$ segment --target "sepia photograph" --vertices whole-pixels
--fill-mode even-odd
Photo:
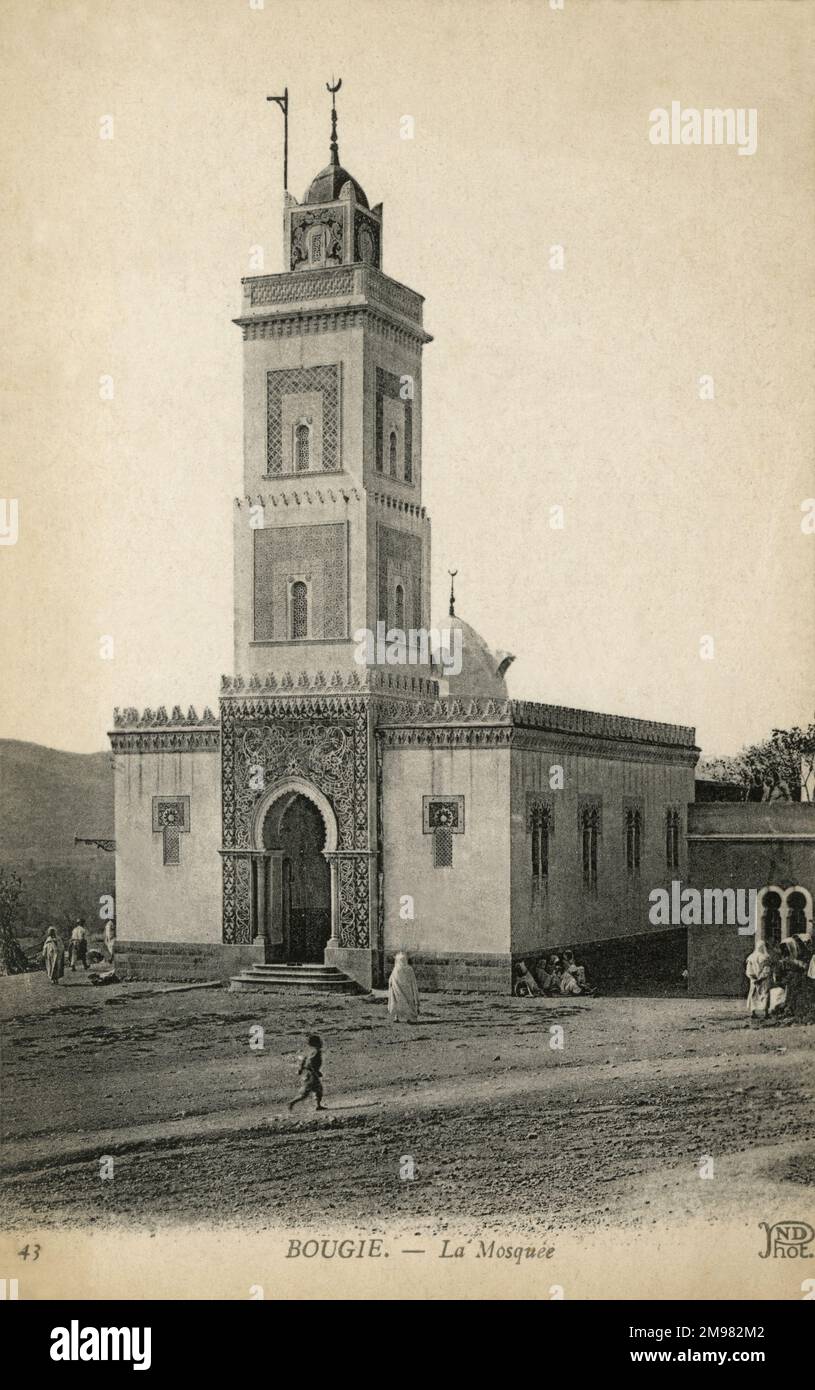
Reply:
[[[627,1360],[769,1364],[760,1306],[815,1301],[815,936],[815,509],[813,349],[815,154],[813,0],[183,0],[6,0],[0,20],[7,111],[0,146],[5,199],[4,453],[0,483],[3,691],[0,713],[0,1292],[4,1301],[55,1303],[47,1359],[152,1364],[140,1302],[402,1300],[649,1304],[651,1323],[620,1310]],[[119,1303],[122,1337],[93,1317],[94,1300]]]

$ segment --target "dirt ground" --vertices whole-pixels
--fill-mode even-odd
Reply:
[[[418,1025],[392,1025],[382,998],[230,993],[222,987],[176,989],[139,983],[94,988],[80,973],[55,987],[38,974],[0,980],[2,1036],[3,1227],[166,1225],[226,1222],[258,1229],[350,1222],[375,1231],[395,1221],[438,1235],[454,1220],[482,1231],[505,1229],[509,1215],[514,1231],[595,1230],[704,1219],[753,1221],[761,1201],[769,1219],[812,1216],[813,1027],[749,1025],[742,1001],[636,998],[525,1000],[454,994],[425,995]],[[323,1036],[327,1112],[315,1113],[310,1099],[289,1116],[284,1103],[296,1090],[295,1055],[312,1029]],[[100,1180],[100,1158],[113,1156],[115,1180]],[[712,1181],[699,1178],[702,1156],[713,1160]]]

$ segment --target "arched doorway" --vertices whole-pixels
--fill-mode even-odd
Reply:
[[[769,884],[758,891],[756,903],[756,937],[769,945],[776,944],[792,935],[813,935],[813,896],[807,888],[799,884],[782,887],[776,884]]]
[[[282,959],[293,962],[322,962],[325,948],[331,934],[331,886],[329,865],[324,855],[326,828],[321,814],[314,802],[304,795],[295,793],[270,808],[263,826],[263,848],[281,853],[282,927]]]
[[[296,963],[323,963],[326,945],[336,944],[338,904],[337,873],[337,819],[329,799],[315,786],[300,777],[287,777],[269,788],[256,805],[253,816],[252,840],[256,869],[258,938],[266,942],[266,959]]]
[[[763,940],[768,947],[780,942],[782,935],[781,905],[783,900],[781,895],[778,891],[770,890],[763,895]]]

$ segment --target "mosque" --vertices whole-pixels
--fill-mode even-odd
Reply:
[[[244,343],[244,495],[234,501],[234,674],[222,678],[219,712],[117,709],[110,738],[114,754],[118,969],[128,977],[234,979],[237,988],[290,983],[349,990],[381,985],[397,950],[407,950],[423,988],[510,992],[514,962],[532,962],[556,948],[642,941],[649,934],[648,894],[686,871],[686,829],[698,752],[694,728],[510,699],[504,679],[511,656],[493,652],[449,602],[449,615],[434,625],[462,642],[459,672],[426,655],[422,662],[359,664],[359,633],[431,629],[430,521],[422,501],[422,354],[427,343],[422,296],[383,272],[383,205],[371,206],[361,185],[340,163],[334,110],[328,164],[310,183],[302,203],[284,195],[285,271],[245,278],[238,326]]]

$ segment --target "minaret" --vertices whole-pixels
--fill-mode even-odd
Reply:
[[[235,507],[235,672],[240,675],[348,671],[354,661],[355,631],[375,628],[378,620],[399,628],[430,627],[430,523],[421,501],[421,354],[430,337],[422,327],[423,297],[382,273],[382,205],[371,208],[361,184],[340,164],[335,95],[340,83],[333,87],[329,163],[311,182],[301,203],[285,194],[284,231],[287,265],[282,273],[244,278],[241,326],[244,342],[244,487]]]

